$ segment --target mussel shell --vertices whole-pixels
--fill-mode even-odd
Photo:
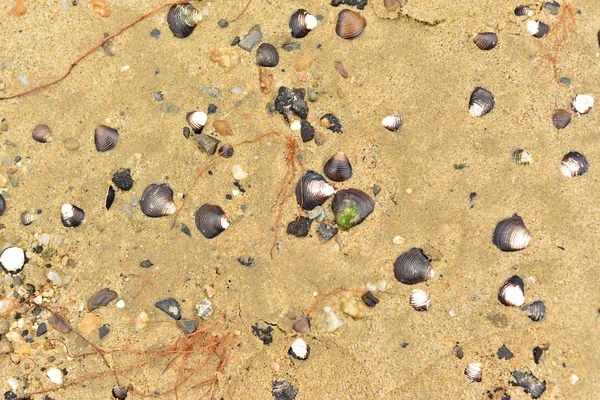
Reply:
[[[411,294],[409,304],[410,302],[411,307],[417,311],[426,311],[430,308],[431,302],[429,295],[424,291],[420,289],[414,289]]]
[[[22,225],[24,226],[28,226],[33,223],[36,218],[36,214],[28,211],[26,211],[22,213],[20,219]]]
[[[402,116],[398,115],[391,115],[383,118],[382,122],[382,126],[384,127],[390,131],[394,132],[400,129],[403,124]]]
[[[33,129],[32,134],[32,138],[36,141],[42,143],[46,143],[52,141],[51,130],[48,125],[43,124],[39,124]]]
[[[338,152],[329,159],[325,164],[323,168],[324,173],[326,177],[336,182],[342,182],[348,180],[352,175],[352,166],[349,160],[346,155],[342,152]]]
[[[289,27],[291,30],[291,34],[293,38],[302,38],[306,36],[310,31],[316,27],[317,21],[315,17],[303,9],[299,9],[293,13],[290,19],[289,23]]]
[[[533,158],[529,152],[523,149],[518,149],[514,151],[513,152],[511,156],[511,157],[516,164],[521,165],[527,165],[532,163],[533,162]]]
[[[119,134],[117,130],[107,126],[103,125],[98,125],[95,130],[94,140],[97,151],[101,152],[105,152],[110,150],[114,148],[117,144]]]
[[[257,48],[255,56],[255,61],[259,66],[268,67],[274,67],[278,65],[279,61],[279,54],[276,48],[271,44],[267,43],[263,43]]]
[[[469,104],[469,112],[471,116],[475,117],[479,117],[484,115],[490,112],[493,108],[495,104],[494,96],[487,90],[481,87],[476,87],[473,91],[470,97]]]
[[[85,215],[84,211],[78,207],[74,205],[70,204],[63,204],[61,208],[61,220],[62,224],[66,227],[76,227],[80,225],[84,221]]]
[[[327,183],[323,176],[309,169],[298,182],[295,189],[295,194],[297,202],[304,210],[309,211],[325,203],[325,202],[335,191],[333,187]]]
[[[188,3],[171,6],[167,16],[167,23],[174,36],[178,38],[185,38],[192,34],[196,26],[202,18],[202,14],[190,4]]]
[[[526,5],[520,5],[515,8],[514,13],[517,16],[533,16],[534,13],[532,9]]]
[[[524,302],[524,283],[521,277],[515,275],[508,279],[503,285],[500,289],[498,293],[498,298],[501,303],[507,306],[511,306],[520,307]]]
[[[571,121],[571,114],[568,110],[562,109],[556,109],[552,116],[552,120],[553,124],[556,129],[563,129],[567,127]]]
[[[305,316],[299,319],[293,324],[293,328],[296,332],[304,334],[306,334],[310,333],[311,329],[311,323],[310,318]]]
[[[211,239],[217,236],[229,226],[231,221],[230,217],[226,214],[220,206],[208,204],[204,204],[196,211],[195,218],[195,222],[196,226],[203,236],[209,239]]]
[[[154,218],[174,214],[176,211],[176,206],[173,200],[174,192],[168,184],[164,183],[165,184],[151,184],[146,188],[142,194],[139,204],[142,211],[146,216]]]
[[[434,271],[429,260],[420,248],[411,248],[400,255],[394,262],[394,275],[397,280],[405,284],[414,284],[431,279],[434,275]]]
[[[545,316],[545,305],[543,301],[538,300],[530,304],[527,308],[526,312],[528,317],[533,321],[537,322],[542,320]]]
[[[195,133],[201,133],[207,121],[207,114],[203,112],[199,111],[193,111],[186,114],[186,119],[188,123],[192,129]]]
[[[482,378],[482,374],[481,365],[480,363],[472,363],[467,365],[464,372],[467,377],[468,380],[472,382],[481,382]]]
[[[535,37],[538,38],[542,38],[547,35],[550,29],[549,25],[537,20],[529,20],[527,23],[527,28],[530,34]]]
[[[368,194],[358,189],[344,189],[336,192],[332,201],[332,208],[338,227],[345,230],[349,229],[363,222],[374,210],[375,202]]]
[[[493,244],[497,246],[500,250],[507,252],[516,251],[524,249],[530,244],[532,238],[524,223],[522,218],[516,214],[511,217],[498,222],[493,234]]]
[[[109,210],[113,203],[115,199],[115,190],[113,186],[114,185],[109,185],[107,191],[105,199],[105,206],[106,210]]]
[[[272,395],[275,400],[294,400],[296,396],[296,391],[293,387],[290,382],[286,380],[282,380],[278,379],[273,382],[272,389]]]
[[[127,398],[128,392],[127,388],[124,387],[119,385],[114,385],[112,389],[112,394],[114,398],[120,400],[124,400]]]
[[[7,207],[5,198],[0,193],[0,216],[3,215],[6,210],[6,206]]]
[[[362,34],[367,24],[365,18],[361,15],[353,11],[348,9],[344,9],[339,12],[337,21],[336,26],[336,31],[337,35],[344,39],[352,40]]]
[[[589,170],[589,165],[584,155],[580,153],[575,151],[571,151],[564,156],[562,160],[561,172],[564,176],[569,177],[574,177],[585,174]]]
[[[473,41],[478,48],[482,50],[490,50],[497,46],[498,41],[498,37],[496,33],[492,32],[481,32],[483,33],[478,33],[473,37]]]

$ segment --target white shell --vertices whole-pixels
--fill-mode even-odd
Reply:
[[[63,383],[63,374],[61,370],[55,367],[48,368],[47,375],[51,382],[60,385]]]
[[[5,249],[0,257],[0,262],[5,270],[10,273],[18,273],[23,267],[25,263],[25,255],[24,251],[20,248],[16,247],[11,247],[6,249]]]
[[[310,351],[309,347],[305,341],[300,337],[293,342],[288,351],[289,354],[296,358],[301,360],[305,360],[308,358]]]
[[[524,304],[524,294],[520,287],[511,285],[505,288],[504,293],[505,301],[510,304],[514,306],[519,307]]]
[[[472,382],[481,382],[482,378],[481,364],[479,363],[471,363],[466,366],[464,373],[467,377],[468,380]]]
[[[431,302],[430,298],[424,290],[416,289],[412,291],[410,298],[410,304],[415,310],[420,311],[426,311],[430,308]]]
[[[197,133],[201,132],[207,121],[207,114],[203,112],[199,111],[195,111],[187,114],[186,117],[188,123],[193,130]]]
[[[382,122],[382,126],[389,130],[393,132],[397,131],[403,125],[403,121],[401,116],[399,115],[391,115],[383,118]]]
[[[573,110],[580,114],[586,114],[590,111],[594,104],[594,99],[592,95],[584,94],[579,94],[572,100],[572,106]]]

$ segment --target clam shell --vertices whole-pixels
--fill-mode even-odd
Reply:
[[[571,114],[568,110],[562,109],[556,109],[552,116],[552,120],[553,124],[556,129],[563,129],[567,127],[571,121]]]
[[[113,203],[115,198],[115,190],[113,186],[111,185],[109,185],[107,191],[105,199],[105,206],[106,210],[109,210]]]
[[[366,193],[358,189],[344,189],[336,192],[332,201],[332,208],[338,228],[346,230],[349,229],[361,223],[373,212],[375,203],[373,199]]]
[[[430,308],[431,302],[429,295],[424,291],[420,289],[414,289],[411,294],[409,304],[410,302],[411,307],[417,311],[426,311]]]
[[[209,239],[216,237],[223,231],[228,228],[231,222],[230,218],[223,210],[220,206],[208,204],[204,204],[196,211],[195,218],[195,222],[196,226],[203,236]]]
[[[43,124],[39,124],[33,129],[32,134],[32,138],[36,141],[42,143],[46,143],[52,141],[51,130],[48,125]]]
[[[479,117],[484,115],[490,112],[493,108],[495,104],[494,98],[491,92],[481,87],[476,87],[473,91],[470,97],[469,104],[469,112],[471,116],[475,117]]]
[[[330,158],[324,165],[323,169],[325,176],[333,181],[338,182],[342,182],[348,180],[352,175],[352,166],[349,160],[346,155],[342,152],[338,152]]]
[[[290,19],[289,24],[289,28],[291,29],[291,33],[292,37],[297,38],[302,38],[306,36],[312,30],[317,26],[318,22],[316,18],[303,9],[299,9],[293,13]]]
[[[530,243],[532,238],[524,223],[522,218],[516,214],[511,217],[498,222],[493,234],[493,244],[497,246],[500,250],[508,252],[521,250],[526,248]]]
[[[174,36],[178,38],[186,38],[193,32],[196,26],[202,19],[202,14],[195,8],[191,4],[187,3],[188,4],[183,4],[171,6],[167,15],[167,23]]]
[[[482,373],[481,364],[479,363],[471,363],[466,366],[464,373],[467,377],[468,380],[472,382],[481,382],[482,378]]]
[[[0,193],[0,215],[3,215],[6,210],[7,205],[6,202],[5,198]]]
[[[0,263],[5,271],[10,274],[19,274],[22,270],[26,261],[25,253],[24,250],[18,247],[9,247],[4,250],[0,256]]]
[[[594,104],[594,98],[592,95],[584,94],[577,94],[575,98],[573,99],[571,104],[574,111],[580,115],[586,114],[590,111]]]
[[[434,271],[428,258],[424,254],[422,250],[418,248],[411,248],[400,255],[394,262],[394,275],[397,280],[405,284],[414,284],[428,280],[434,277]]]
[[[545,316],[545,305],[543,301],[538,300],[530,304],[527,308],[526,312],[528,317],[533,321],[537,322],[542,320]]]
[[[26,211],[22,213],[20,219],[21,223],[23,226],[27,226],[33,223],[36,218],[36,214],[28,211]]]
[[[119,385],[114,385],[112,389],[112,394],[114,398],[120,400],[124,400],[127,398],[128,392],[127,388],[124,387]]]
[[[391,115],[383,118],[382,122],[382,126],[389,130],[390,131],[394,132],[400,129],[400,128],[403,124],[402,116],[398,115]]]
[[[142,212],[149,217],[160,217],[174,214],[176,211],[176,206],[173,200],[173,191],[169,185],[165,183],[166,184],[151,184],[145,189],[139,202]]]
[[[478,33],[473,37],[473,41],[478,48],[482,50],[490,50],[497,46],[498,40],[497,34],[493,32],[481,32],[483,33]]]
[[[103,125],[96,126],[94,137],[95,144],[97,151],[101,152],[105,152],[110,150],[114,148],[117,144],[119,134],[117,130],[107,126]]]
[[[547,35],[551,27],[543,22],[536,20],[529,20],[527,23],[527,29],[529,33],[533,36],[537,38],[542,38]]]
[[[298,182],[296,186],[295,193],[296,199],[298,203],[304,210],[309,211],[325,203],[325,202],[335,191],[333,187],[327,183],[323,176],[313,171],[309,170],[304,175]]]
[[[361,15],[353,11],[348,9],[344,9],[339,12],[337,21],[336,26],[336,31],[337,35],[344,39],[352,40],[362,34],[367,24],[365,18]]]
[[[218,155],[224,158],[229,158],[233,156],[234,154],[234,150],[233,146],[229,143],[225,143],[224,145],[220,147],[218,151]]]
[[[520,277],[515,275],[508,279],[503,285],[500,289],[498,293],[498,298],[501,303],[507,306],[511,306],[520,307],[524,302],[524,282]]]
[[[310,353],[310,346],[301,338],[297,338],[292,344],[288,350],[288,354],[294,358],[300,360],[305,360],[309,357]]]
[[[84,221],[85,215],[84,211],[78,207],[74,205],[70,204],[63,204],[61,208],[61,220],[62,224],[66,227],[76,227],[80,225]]]
[[[311,323],[310,318],[305,316],[299,319],[293,324],[293,328],[296,332],[304,334],[306,334],[310,333],[311,329]]]
[[[207,114],[203,112],[199,111],[194,111],[187,113],[186,118],[187,122],[195,133],[201,133],[207,121]]]
[[[385,8],[388,12],[392,12],[396,11],[402,7],[402,2],[399,0],[383,0],[383,3]]]
[[[585,174],[589,170],[589,165],[584,155],[580,153],[575,151],[571,151],[564,156],[562,160],[561,173],[566,177],[574,177]]]
[[[533,11],[529,6],[525,5],[520,5],[515,8],[514,13],[517,16],[533,16],[534,12]]]
[[[521,165],[527,165],[532,163],[533,162],[533,158],[529,152],[523,149],[516,149],[511,155],[511,157],[516,164]]]
[[[279,54],[276,48],[271,44],[267,43],[263,43],[257,48],[255,56],[255,61],[259,66],[268,67],[274,67],[278,65],[279,61]]]
[[[272,395],[275,400],[294,400],[296,396],[296,392],[290,382],[286,380],[282,380],[278,379],[273,382],[272,389]]]

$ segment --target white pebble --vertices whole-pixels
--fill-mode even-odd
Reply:
[[[240,194],[240,191],[237,189],[233,189],[232,191],[232,195],[236,197]]]
[[[62,286],[63,282],[63,281],[59,274],[53,271],[50,271],[47,276],[49,280],[58,286]]]
[[[45,233],[43,233],[40,237],[40,242],[43,246],[47,246],[49,244],[51,237],[49,234]]]
[[[15,392],[19,389],[21,385],[21,381],[13,377],[9,377],[7,380],[7,384],[11,387],[12,391]]]
[[[118,308],[123,309],[125,306],[125,302],[122,298],[121,300],[117,301],[116,306]]]
[[[575,385],[580,379],[576,374],[572,374],[569,379],[571,385]]]
[[[380,292],[386,292],[387,288],[387,281],[383,280],[377,282],[377,290]]]
[[[61,370],[55,367],[48,368],[47,375],[51,382],[60,385],[63,383],[63,375]]]
[[[29,81],[22,75],[21,74],[17,74],[19,75],[17,76],[20,81],[25,85],[29,85]]]
[[[243,88],[239,86],[237,86],[232,89],[232,93],[237,95],[242,94],[243,90]]]
[[[232,174],[235,180],[242,180],[248,177],[248,174],[244,168],[240,165],[233,165],[231,169],[232,169]]]
[[[365,287],[368,291],[375,292],[377,291],[377,287],[376,285],[371,283],[367,283],[365,286]]]
[[[120,68],[120,72],[124,72],[130,69],[130,66],[128,65],[124,65]]]
[[[449,312],[449,315],[452,317],[456,317],[457,314],[456,313],[454,310],[455,309],[451,309]]]
[[[298,120],[294,120],[290,125],[290,129],[293,131],[300,131],[301,129],[301,122]]]

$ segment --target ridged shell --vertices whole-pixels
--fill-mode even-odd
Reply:
[[[153,217],[160,217],[174,214],[176,211],[176,206],[173,200],[174,193],[170,186],[166,184],[151,184],[145,189],[139,202],[141,210],[146,216]]]
[[[329,159],[324,165],[323,169],[325,176],[333,181],[338,182],[342,182],[348,180],[352,175],[352,166],[349,160],[346,155],[342,152],[338,152]]]
[[[388,12],[392,12],[396,11],[402,7],[402,2],[399,0],[383,0],[383,3],[385,8]]]
[[[571,105],[573,110],[580,115],[586,114],[590,111],[594,104],[594,98],[592,95],[584,94],[578,94],[572,101]]]
[[[498,298],[501,303],[508,306],[520,307],[524,302],[524,282],[520,277],[515,275],[508,279],[503,285],[500,289],[498,293]]]
[[[27,226],[33,223],[36,218],[37,215],[34,213],[27,211],[26,211],[22,213],[20,219],[21,223],[23,226]]]
[[[433,278],[435,272],[432,267],[428,258],[424,254],[422,250],[418,248],[411,248],[399,256],[394,263],[394,275],[397,280],[405,284],[414,284],[428,280]]]
[[[3,215],[6,210],[7,205],[6,202],[5,198],[0,193],[0,216]]]
[[[344,9],[339,12],[337,21],[336,26],[336,31],[337,35],[344,39],[352,40],[362,34],[367,24],[365,18],[361,15],[353,11],[348,9]]]
[[[481,32],[483,33],[478,33],[473,37],[473,41],[478,48],[482,50],[490,50],[497,46],[498,40],[497,34],[493,32]]]
[[[63,204],[61,208],[61,220],[62,224],[66,227],[76,227],[80,225],[84,221],[85,215],[84,211],[78,207],[74,205],[70,204]]]
[[[255,56],[255,61],[259,66],[268,67],[274,67],[278,65],[279,61],[279,54],[276,48],[271,44],[267,43],[263,43],[257,48]]]
[[[207,114],[203,112],[199,111],[194,111],[187,113],[186,118],[187,122],[195,133],[201,133],[207,121]]]
[[[0,256],[0,263],[2,266],[3,270],[10,274],[15,275],[20,273],[23,269],[24,265],[27,261],[24,250],[18,247],[10,247],[3,250]]]
[[[532,9],[526,5],[520,5],[515,8],[514,13],[517,16],[533,16],[534,13]]]
[[[563,129],[567,127],[571,121],[571,114],[568,110],[562,109],[558,109],[553,113],[552,118],[552,120],[553,124],[556,129]]]
[[[43,124],[39,124],[33,129],[32,134],[32,138],[36,141],[42,143],[46,143],[52,141],[51,130],[48,125]]]
[[[551,27],[543,22],[536,20],[529,20],[527,23],[527,29],[529,33],[533,36],[537,38],[542,38],[548,34]]]
[[[543,301],[535,301],[528,306],[526,312],[528,317],[533,321],[537,322],[542,320],[545,316],[545,305]]]
[[[336,192],[332,201],[332,208],[338,227],[345,230],[349,229],[363,222],[374,210],[375,202],[368,194],[358,189],[344,189]]]
[[[327,183],[323,176],[313,171],[309,170],[304,175],[298,182],[296,186],[295,193],[296,199],[299,205],[301,205],[304,210],[309,211],[325,203],[325,201],[336,191],[333,187]]]
[[[186,38],[193,32],[196,26],[202,19],[202,14],[189,3],[185,4],[175,5],[170,7],[167,17],[167,23],[174,36],[178,38]]]
[[[431,302],[429,295],[424,291],[420,289],[414,289],[411,294],[409,304],[410,302],[411,307],[417,311],[426,311],[430,308]]]
[[[196,226],[203,236],[209,239],[216,237],[223,231],[228,228],[231,222],[230,218],[223,210],[220,206],[208,204],[204,204],[196,211],[195,218],[195,222]]]
[[[511,155],[511,157],[516,164],[521,165],[527,165],[532,163],[533,162],[533,158],[529,152],[523,149],[516,149]]]
[[[310,333],[311,329],[311,323],[310,318],[305,316],[299,319],[293,324],[293,328],[296,332],[304,334],[306,334]]]
[[[119,134],[117,130],[107,126],[103,125],[98,125],[95,130],[94,140],[97,151],[101,152],[105,152],[110,150],[114,148],[117,144]]]
[[[124,387],[119,385],[114,385],[112,389],[112,394],[114,398],[120,400],[124,400],[127,398],[128,392],[127,388]]]
[[[233,156],[234,154],[234,149],[232,145],[228,143],[225,143],[224,145],[220,147],[218,151],[218,155],[224,158],[229,158]]]
[[[106,210],[109,210],[113,203],[115,199],[115,190],[113,186],[111,185],[109,185],[107,191],[105,199],[105,206]]]
[[[273,381],[272,390],[272,395],[274,398],[274,400],[294,400],[296,396],[296,392],[290,382],[286,380],[278,380]]]
[[[498,222],[493,234],[493,244],[497,246],[500,250],[508,252],[521,250],[526,248],[530,243],[532,238],[524,223],[522,218],[516,214],[511,217]]]
[[[384,127],[390,131],[394,132],[400,129],[403,124],[402,116],[398,115],[391,115],[383,118],[382,122],[382,126]]]
[[[564,156],[562,160],[561,172],[564,176],[569,177],[574,177],[585,174],[589,170],[589,165],[584,155],[580,153],[575,151],[571,151]]]
[[[490,112],[493,108],[495,104],[494,96],[487,90],[481,87],[476,87],[473,91],[470,97],[469,104],[469,112],[471,116],[475,117],[479,117],[484,115]]]
[[[467,377],[468,380],[472,382],[481,382],[482,378],[482,373],[481,364],[479,363],[471,363],[466,366],[464,373]]]
[[[303,9],[299,9],[293,13],[290,19],[289,26],[291,33],[292,37],[297,38],[302,38],[306,36],[312,30],[317,26],[318,22],[316,18]]]

